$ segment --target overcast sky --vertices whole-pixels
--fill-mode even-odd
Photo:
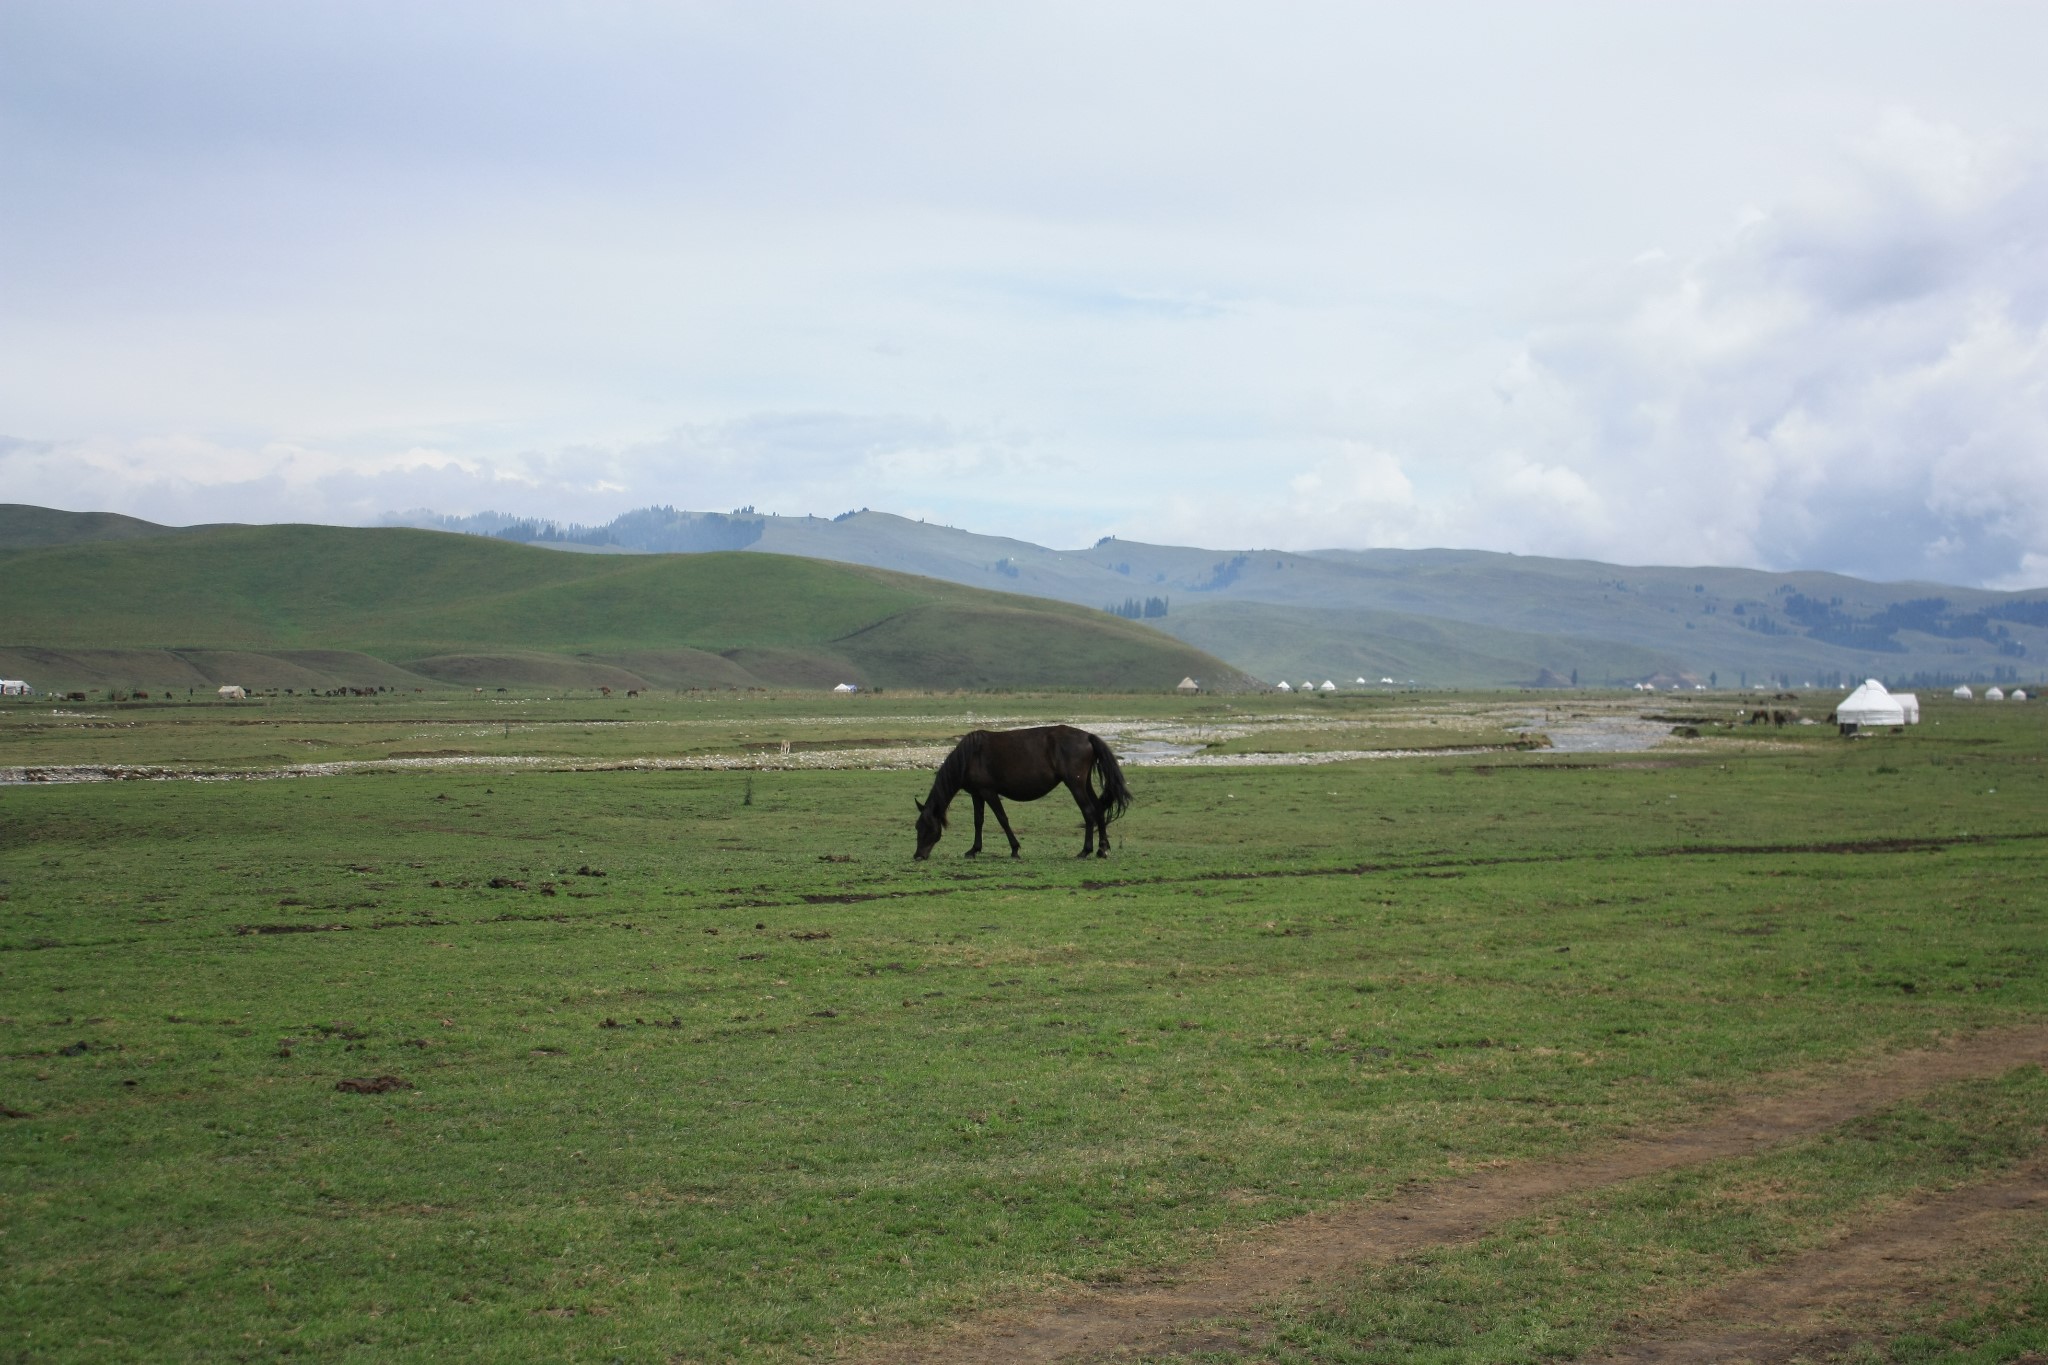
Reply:
[[[366,522],[414,506],[599,521],[640,505],[831,514],[863,505],[1066,547],[1104,536],[1226,547],[1468,546],[1639,563],[1724,563],[2011,587],[2048,585],[2048,7],[2040,4],[1116,3],[898,4],[148,3],[0,0],[0,499],[159,519]]]

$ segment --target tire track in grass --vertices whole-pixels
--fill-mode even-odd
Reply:
[[[2048,1215],[2048,1163],[2035,1163],[2016,1172],[1934,1197],[1768,1270],[1746,1275],[1682,1306],[1680,1321],[1626,1348],[1598,1358],[1600,1365],[1710,1365],[1733,1360],[1769,1365],[1844,1351],[1879,1338],[1876,1332],[1843,1326],[1844,1315],[1860,1311],[1875,1317],[1924,1290],[1945,1258],[2008,1239],[2017,1227],[2029,1225],[2037,1238]]]
[[[1820,1132],[1947,1084],[1999,1074],[2021,1064],[2048,1065],[2048,1022],[1982,1033],[1946,1047],[1898,1054],[1806,1086],[1786,1076],[1782,1091],[1741,1102],[1703,1125],[1624,1138],[1572,1156],[1456,1178],[1380,1201],[1350,1205],[1284,1222],[1255,1233],[1207,1264],[1124,1288],[1076,1290],[1039,1304],[981,1314],[918,1340],[865,1344],[849,1352],[847,1360],[915,1365],[1036,1365],[1040,1362],[1110,1359],[1169,1345],[1177,1330],[1202,1320],[1244,1312],[1277,1295],[1333,1279],[1356,1266],[1386,1262],[1433,1247],[1471,1241],[1548,1200],[1696,1164],[1752,1155]],[[1729,1359],[1739,1351],[1717,1355],[1616,1357],[1620,1361]],[[1921,1207],[1937,1222],[1939,1201]]]

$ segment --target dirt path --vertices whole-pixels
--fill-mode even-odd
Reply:
[[[1766,1365],[1848,1349],[1868,1335],[1844,1325],[1849,1313],[1884,1309],[1907,1302],[1927,1287],[1932,1264],[1958,1252],[2003,1240],[2020,1220],[2048,1217],[2048,1163],[2037,1163],[2000,1179],[1941,1195],[1768,1271],[1754,1273],[1681,1307],[1681,1324],[1601,1359],[1601,1365],[1709,1365],[1738,1361]]]
[[[1177,1327],[1246,1310],[1279,1293],[1333,1278],[1354,1266],[1387,1261],[1432,1246],[1471,1240],[1549,1199],[1706,1161],[1748,1155],[1818,1132],[1952,1081],[1994,1075],[2021,1064],[2048,1064],[2048,1023],[1978,1035],[1951,1047],[1878,1059],[1864,1072],[1744,1103],[1703,1126],[1622,1140],[1574,1157],[1451,1180],[1388,1201],[1355,1205],[1274,1225],[1184,1278],[1113,1291],[1078,1292],[1029,1308],[985,1314],[954,1325],[935,1338],[864,1347],[852,1359],[939,1365],[974,1361],[977,1365],[1110,1359],[1169,1344]],[[1630,1360],[1728,1359],[1707,1355],[1624,1357]]]

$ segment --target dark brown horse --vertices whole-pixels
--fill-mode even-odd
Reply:
[[[928,797],[918,805],[916,859],[926,859],[947,827],[946,810],[956,793],[965,790],[973,799],[975,839],[965,856],[977,856],[981,850],[984,806],[991,806],[1016,858],[1021,848],[1004,812],[1003,798],[1024,801],[1037,800],[1063,784],[1075,798],[1084,819],[1085,841],[1079,856],[1106,856],[1109,850],[1108,824],[1126,811],[1132,799],[1111,749],[1100,737],[1070,726],[1056,725],[1009,731],[974,731],[964,737],[938,769]],[[1100,769],[1103,789],[1098,796],[1091,783],[1091,772]]]

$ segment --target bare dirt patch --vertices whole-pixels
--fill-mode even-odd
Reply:
[[[1947,1083],[2000,1073],[2016,1066],[2048,1064],[2048,1024],[1981,1034],[1947,1047],[1877,1059],[1856,1072],[1801,1087],[1793,1077],[1779,1078],[1789,1088],[1740,1103],[1709,1123],[1671,1132],[1643,1134],[1560,1160],[1512,1166],[1443,1182],[1387,1201],[1348,1206],[1272,1226],[1201,1266],[1112,1289],[1077,1290],[1038,1304],[985,1314],[951,1326],[935,1339],[864,1346],[850,1359],[939,1365],[1108,1359],[1179,1343],[1176,1330],[1250,1309],[1263,1300],[1335,1278],[1353,1267],[1386,1262],[1430,1247],[1470,1241],[1550,1199],[1707,1161],[1749,1155],[1819,1132]],[[1705,1355],[1620,1357],[1629,1360],[1698,1360],[1739,1358],[1736,1351]]]

